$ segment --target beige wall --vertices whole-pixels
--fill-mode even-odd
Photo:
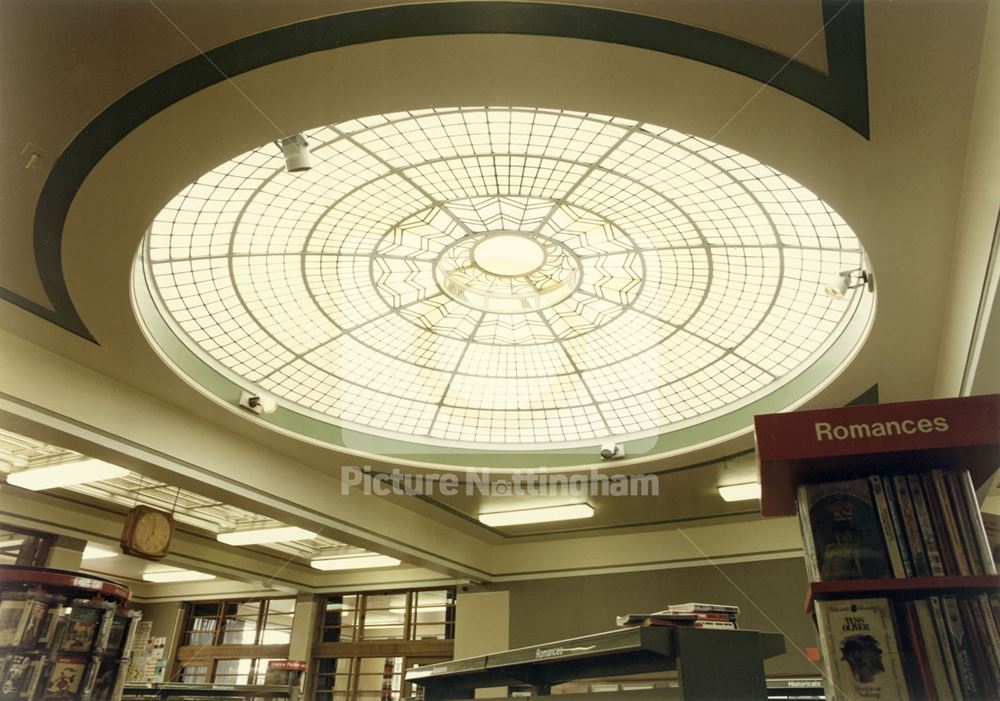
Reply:
[[[728,564],[718,567],[703,567],[583,576],[492,584],[488,590],[504,590],[509,594],[510,616],[510,648],[520,647],[614,629],[616,615],[660,610],[673,603],[700,602],[735,604],[741,608],[739,623],[742,628],[783,632],[786,636],[786,654],[766,662],[767,674],[818,676],[819,672],[796,647],[802,650],[818,645],[811,617],[802,610],[807,583],[804,561],[800,558],[784,559]]]

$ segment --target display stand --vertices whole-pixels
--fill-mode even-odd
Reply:
[[[0,565],[0,700],[72,699],[76,701],[119,701],[125,678],[134,632],[141,613],[127,609],[131,591],[117,582],[75,572],[54,569]]]
[[[947,474],[967,471],[976,490],[990,479],[1000,464],[1000,395],[861,406],[760,416],[755,421],[763,516],[795,516],[799,486],[863,480],[898,485],[902,479],[902,499],[872,491],[888,554],[908,552],[931,554],[930,543],[964,543],[970,557],[986,559],[979,571],[960,576],[900,576],[872,579],[840,579],[811,582],[806,597],[806,610],[812,614],[817,601],[831,602],[842,599],[858,602],[884,599],[892,610],[888,621],[901,643],[899,653],[913,698],[945,685],[947,664],[929,661],[928,654],[950,655],[955,643],[949,636],[953,624],[943,620],[933,629],[915,624],[916,618],[903,620],[918,599],[968,599],[1000,591],[1000,577],[990,573],[992,565],[971,531],[957,534],[955,523],[947,524],[933,509],[952,508],[973,520],[979,518],[975,495],[968,491],[963,499],[957,491],[948,496],[925,487],[928,474],[938,473],[943,483],[959,484]],[[840,651],[831,649],[825,637],[821,636],[822,654],[828,663],[839,658]],[[904,639],[901,632],[903,624],[924,634]],[[798,504],[806,527],[812,517],[807,504]],[[806,542],[807,558],[815,558],[818,544]],[[974,672],[988,681],[989,669]],[[988,656],[980,655],[980,664],[988,668]],[[950,539],[938,541],[944,530]]]
[[[743,630],[716,630],[675,627],[640,626],[628,628],[412,669],[407,672],[405,679],[424,688],[424,701],[444,701],[473,698],[477,688],[505,686],[532,686],[535,695],[547,696],[554,685],[578,679],[607,677],[677,670],[680,684],[678,690],[657,689],[649,691],[601,692],[598,697],[587,694],[558,695],[568,701],[568,696],[583,696],[604,701],[642,701],[639,696],[646,695],[652,699],[679,698],[688,701],[723,701],[727,699],[746,701],[764,701],[767,697],[763,660],[784,653],[784,640],[780,634]]]

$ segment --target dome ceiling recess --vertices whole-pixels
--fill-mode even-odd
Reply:
[[[282,408],[320,422],[408,443],[491,451],[542,451],[595,445],[610,436],[624,441],[663,434],[742,408],[748,426],[753,403],[787,384],[826,353],[848,326],[867,325],[874,300],[854,291],[848,300],[830,301],[823,285],[840,271],[862,267],[865,253],[848,225],[816,195],[768,165],[703,138],[624,118],[538,108],[454,107],[375,115],[308,131],[313,169],[288,174],[276,145],[266,144],[222,164],[180,192],[153,220],[137,261],[162,320],[195,356],[237,386],[273,395]],[[784,403],[792,404],[814,389],[815,383]],[[854,343],[831,366],[841,363],[857,348]]]

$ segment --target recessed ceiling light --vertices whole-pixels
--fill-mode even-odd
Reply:
[[[305,540],[317,537],[318,533],[293,526],[272,526],[260,528],[240,530],[226,533],[218,533],[216,537],[218,541],[232,545],[245,545]]]
[[[175,570],[164,570],[148,572],[143,573],[142,578],[144,581],[160,583],[192,581],[202,581],[215,579],[214,575],[189,570],[177,569]]]
[[[121,554],[119,551],[97,543],[88,542],[82,554],[82,559],[85,560],[115,557]]]
[[[723,500],[729,502],[757,499],[760,499],[761,493],[760,484],[756,482],[718,487],[718,491]]]
[[[7,483],[34,491],[92,482],[124,476],[128,474],[128,470],[96,459],[86,459],[77,462],[28,468],[7,474]]]
[[[15,539],[11,540],[0,542],[0,549],[8,549],[16,547],[23,545],[24,541],[23,539]]]
[[[313,568],[326,571],[337,570],[348,570],[395,566],[402,562],[398,559],[383,555],[358,555],[330,558],[320,558],[311,560],[310,564]]]
[[[588,504],[573,504],[560,506],[487,513],[480,513],[478,517],[481,522],[492,527],[569,520],[592,517],[594,513],[593,507]]]

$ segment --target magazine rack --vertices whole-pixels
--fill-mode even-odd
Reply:
[[[30,701],[56,699],[79,701],[119,701],[125,679],[133,636],[141,614],[126,607],[131,594],[128,588],[114,581],[75,572],[43,568],[0,565],[0,698]]]
[[[746,701],[764,701],[767,697],[763,660],[784,653],[784,639],[780,634],[743,630],[717,630],[676,627],[638,626],[476,657],[414,668],[407,672],[405,679],[424,688],[424,701],[444,701],[473,698],[478,688],[505,686],[532,686],[536,695],[547,696],[554,685],[578,679],[627,675],[676,670],[680,681],[679,697],[687,701],[724,701],[731,698]],[[583,695],[596,701],[639,701],[641,695],[662,699],[670,693],[666,688],[648,691],[604,692]],[[559,694],[556,698],[565,699],[572,695]]]

